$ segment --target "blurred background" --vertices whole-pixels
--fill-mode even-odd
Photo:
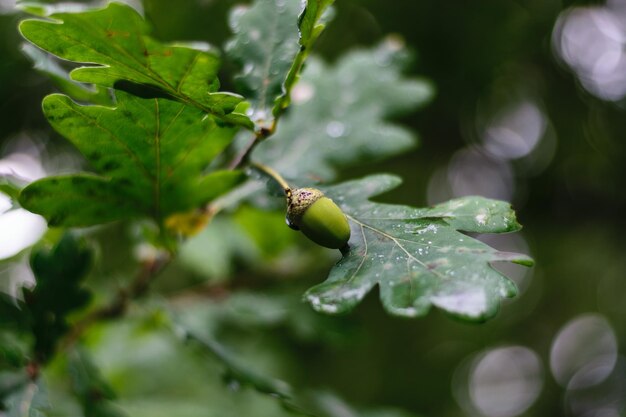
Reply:
[[[623,188],[626,166],[626,1],[492,0],[461,1],[407,0],[337,0],[335,18],[317,44],[317,53],[330,63],[350,49],[372,46],[391,33],[400,36],[415,56],[406,74],[430,79],[437,93],[428,106],[395,120],[419,134],[419,147],[399,157],[343,170],[341,180],[376,172],[390,172],[405,178],[401,188],[383,197],[383,201],[423,206],[460,196],[476,194],[512,202],[525,229],[519,234],[479,237],[496,248],[531,254],[537,263],[533,269],[504,266],[521,291],[518,297],[505,303],[496,318],[483,324],[460,323],[436,310],[423,318],[407,320],[386,315],[373,292],[352,314],[337,318],[319,317],[298,301],[304,288],[321,280],[333,259],[320,266],[313,249],[286,228],[268,241],[261,232],[250,231],[254,224],[282,225],[282,214],[241,209],[231,217],[215,219],[212,232],[200,236],[181,262],[169,269],[159,284],[159,291],[217,335],[251,365],[303,387],[333,391],[349,403],[365,407],[392,406],[420,416],[560,416],[617,417],[626,415],[626,237],[626,193]],[[199,355],[190,360],[159,335],[152,307],[147,305],[124,323],[97,328],[88,336],[92,354],[132,415],[198,415],[198,409],[174,408],[175,398],[199,398],[212,391],[213,401],[231,409],[247,401],[251,408],[236,415],[274,415],[273,406],[243,398],[225,399],[217,365],[193,366],[211,360]],[[50,130],[39,109],[42,97],[55,89],[47,78],[36,72],[21,50],[16,24],[21,17],[10,0],[0,0],[0,173],[14,172],[30,181],[48,174],[75,170],[82,164],[69,147]],[[235,2],[230,0],[144,0],[143,8],[158,40],[201,40],[222,46],[230,35],[226,15]],[[45,232],[45,222],[23,211],[0,214],[0,244],[3,258],[14,257],[0,265],[2,291],[15,292],[17,286],[33,281],[19,252]],[[96,230],[100,260],[90,284],[102,299],[125,281],[133,267],[133,230],[126,224]],[[137,372],[162,361],[165,356],[179,366],[141,377]],[[308,259],[306,271],[293,269],[303,259]],[[243,396],[235,382],[226,392]],[[49,380],[62,379],[51,366]],[[222,89],[229,90],[229,78],[224,76]],[[153,353],[138,358],[137,349]],[[294,242],[305,248],[294,254]],[[153,334],[144,334],[151,325],[157,328]]]

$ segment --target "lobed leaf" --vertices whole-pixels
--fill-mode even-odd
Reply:
[[[229,22],[234,34],[233,38],[226,44],[226,50],[229,57],[241,66],[242,70],[235,78],[241,92],[251,102],[252,118],[255,122],[266,123],[271,119],[274,102],[283,92],[283,83],[300,48],[297,22],[301,7],[299,1],[269,0],[257,0],[251,7],[239,6],[233,9]]]
[[[41,249],[33,253],[31,260],[31,267],[36,279],[36,286],[32,289],[24,289],[24,299],[28,313],[31,318],[32,333],[35,337],[34,351],[38,360],[46,361],[53,352],[57,340],[64,335],[69,328],[65,318],[70,313],[85,306],[90,298],[90,293],[80,286],[92,265],[93,259],[93,251],[82,241],[67,232],[52,249]]]
[[[116,108],[79,105],[66,96],[58,94],[47,96],[43,103],[44,112],[51,125],[71,142],[88,160],[99,175],[83,174],[45,178],[31,184],[22,191],[19,199],[22,206],[45,217],[53,226],[85,226],[123,219],[143,217],[152,217],[159,220],[173,213],[197,207],[229,190],[243,180],[243,173],[235,171],[220,171],[204,174],[205,167],[230,143],[235,130],[217,122],[215,118],[205,115],[202,110],[166,99],[143,99],[118,91]]]
[[[37,46],[63,59],[91,65],[74,69],[70,75],[72,80],[107,87],[119,86],[121,81],[152,86],[161,90],[164,94],[235,123],[250,127],[250,121],[241,114],[229,115],[243,99],[233,93],[218,92],[219,84],[217,77],[220,62],[218,56],[204,47],[200,49],[195,45],[163,44],[148,36],[148,24],[131,6],[113,2],[105,8],[74,13],[62,12],[53,13],[46,19],[29,19],[21,22],[19,28],[25,38]]]
[[[407,62],[406,52],[396,40],[388,40],[375,48],[350,53],[333,66],[329,66],[318,60],[310,59],[299,83],[293,90],[290,112],[282,118],[275,136],[259,145],[255,152],[255,159],[273,167],[287,178],[294,180],[332,180],[338,167],[380,159],[403,152],[415,145],[415,137],[408,130],[386,121],[387,117],[414,109],[431,98],[433,92],[430,84],[421,80],[404,78],[401,73]]]
[[[307,291],[304,298],[317,310],[328,313],[342,313],[355,307],[375,285],[379,286],[381,300],[385,309],[393,315],[412,317],[426,314],[433,305],[455,316],[470,320],[485,320],[497,312],[501,297],[513,297],[516,293],[515,284],[489,265],[494,262],[506,261],[532,266],[532,260],[524,255],[498,251],[461,232],[490,233],[512,232],[520,229],[513,211],[508,203],[477,197],[464,197],[430,208],[418,208],[372,202],[368,198],[390,190],[400,183],[399,178],[387,175],[375,175],[329,187],[325,191],[345,212],[350,222],[352,233],[348,249],[344,251],[342,259],[333,267],[327,280]]]

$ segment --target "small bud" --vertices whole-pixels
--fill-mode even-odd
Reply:
[[[296,230],[300,230],[312,241],[327,248],[338,249],[345,247],[350,237],[350,227],[346,216],[336,204],[319,190],[312,188],[301,188],[290,190],[287,194],[288,207],[286,219],[288,226]]]

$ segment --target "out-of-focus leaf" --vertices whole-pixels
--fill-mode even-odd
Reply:
[[[34,350],[36,357],[39,361],[46,361],[54,351],[57,340],[65,334],[69,328],[66,318],[68,314],[85,306],[90,298],[90,293],[80,286],[91,266],[93,258],[93,252],[83,241],[68,233],[61,238],[56,246],[51,249],[42,248],[32,254],[31,267],[36,278],[36,285],[34,289],[24,289],[24,303],[31,322],[31,330],[35,338]]]
[[[417,417],[416,415],[397,409],[380,409],[372,410],[362,409],[358,410],[353,407],[337,396],[329,392],[315,392],[310,395],[309,401],[314,404],[318,414],[328,417]]]
[[[181,246],[180,259],[184,266],[205,277],[212,279],[224,279],[233,273],[236,262],[241,261],[247,264],[255,264],[257,268],[271,269],[271,262],[277,259],[292,247],[297,238],[297,234],[285,226],[284,214],[274,211],[265,211],[247,206],[243,206],[230,218],[219,216],[213,220],[209,226],[200,233],[187,241]]]
[[[334,0],[306,0],[304,3],[304,8],[298,19],[299,39],[299,50],[284,81],[281,96],[276,100],[272,111],[275,117],[278,117],[290,103],[292,89],[297,82],[305,61],[312,49],[314,43],[324,29],[325,23],[324,18],[328,18],[327,10]]]
[[[275,257],[292,246],[297,236],[293,231],[285,226],[285,218],[284,213],[273,211],[266,211],[253,208],[249,206],[243,206],[235,214],[234,219],[251,239],[260,252],[263,258],[268,259]]]
[[[34,64],[34,68],[39,71],[48,76],[60,91],[68,95],[78,101],[102,105],[112,105],[112,100],[111,92],[108,89],[96,86],[91,86],[79,83],[71,79],[67,71],[63,69],[55,59],[49,54],[37,48],[30,44],[24,43],[22,47],[22,51]]]
[[[148,36],[148,24],[131,6],[113,2],[103,9],[72,13],[63,12],[50,14],[47,19],[28,19],[20,23],[20,31],[27,40],[39,47],[61,58],[71,61],[91,65],[73,70],[70,75],[73,80],[112,88],[122,81],[140,85],[148,85],[158,88],[162,93],[230,121],[250,126],[243,114],[231,120],[228,116],[242,100],[242,96],[218,91],[219,85],[217,74],[220,62],[217,55],[195,45],[191,47],[178,44],[163,44]]]
[[[270,124],[274,102],[282,93],[283,84],[300,46],[298,42],[299,37],[297,24],[301,6],[300,1],[266,0],[256,0],[251,7],[241,6],[234,8],[230,17],[230,26],[234,33],[233,37],[226,45],[227,54],[242,67],[242,72],[235,78],[242,93],[251,102],[252,118],[255,122]]]
[[[339,344],[346,342],[354,332],[352,328],[343,320],[318,314],[313,311],[298,298],[297,294],[301,294],[301,288],[297,287],[285,292],[275,292],[267,291],[261,292],[235,291],[230,293],[223,299],[210,302],[200,299],[193,303],[193,298],[189,300],[183,305],[177,307],[176,311],[183,323],[188,326],[193,326],[197,329],[214,334],[226,329],[230,330],[239,329],[246,332],[257,331],[264,332],[268,329],[286,329],[290,337],[301,342]]]
[[[110,400],[116,399],[116,395],[109,385],[102,377],[98,369],[89,356],[87,352],[82,349],[76,349],[69,356],[69,367],[73,390],[82,405],[85,417],[120,417],[126,415],[121,410],[113,405]]]
[[[244,259],[250,261],[256,258],[256,249],[251,241],[232,219],[219,216],[212,220],[208,227],[182,244],[179,251],[179,259],[184,267],[203,277],[216,281],[223,280],[229,277],[233,273],[235,259]]]
[[[390,39],[372,49],[359,51],[348,54],[331,67],[318,60],[310,60],[299,82],[292,92],[292,105],[289,113],[282,118],[275,135],[260,145],[254,154],[254,158],[271,166],[289,179],[316,179],[331,180],[335,175],[336,168],[362,162],[377,160],[401,153],[415,145],[415,138],[408,130],[385,121],[389,116],[414,109],[431,98],[433,91],[429,83],[422,80],[404,78],[400,73],[407,63],[407,54],[399,40]]]
[[[376,175],[326,188],[326,194],[340,206],[348,217],[352,231],[349,246],[341,260],[335,265],[326,281],[308,290],[304,297],[316,310],[328,313],[346,312],[358,304],[375,285],[379,285],[381,301],[388,312],[395,315],[411,317],[423,315],[434,305],[455,316],[469,320],[484,320],[496,314],[501,297],[513,297],[517,291],[513,283],[489,265],[493,262],[507,261],[531,266],[532,260],[525,255],[498,251],[460,232],[485,233],[499,233],[516,231],[520,228],[513,211],[508,203],[477,197],[467,197],[454,200],[429,208],[420,209],[406,206],[375,203],[367,199],[396,187],[400,182],[399,178],[387,175]]]
[[[195,416],[204,415],[226,417],[252,416],[259,417],[285,417],[293,415],[285,411],[276,399],[244,387],[237,387],[235,383],[227,386],[222,377],[225,368],[220,361],[209,355],[195,343],[187,345],[163,327],[150,327],[135,318],[121,320],[91,332],[95,342],[90,350],[103,376],[120,398],[115,402],[133,417],[151,416]],[[246,359],[250,363],[255,363],[255,359]],[[186,336],[180,332],[178,336]]]
[[[231,141],[235,129],[218,124],[213,117],[203,115],[199,109],[166,99],[143,99],[118,91],[116,107],[84,106],[75,103],[67,96],[55,94],[46,97],[43,103],[44,111],[52,126],[74,144],[101,176],[90,174],[80,174],[45,178],[31,184],[22,191],[20,198],[22,206],[45,217],[52,226],[87,226],[126,218],[151,217],[160,220],[171,214],[200,206],[233,187],[243,180],[244,174],[237,171],[217,171],[204,175],[203,170]]]
[[[0,174],[0,193],[5,195],[15,200],[19,195],[21,188],[15,180],[9,175]],[[5,205],[0,201],[0,213],[4,211]],[[0,199],[4,200],[2,196],[0,196]]]

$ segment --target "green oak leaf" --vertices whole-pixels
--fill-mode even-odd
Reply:
[[[283,83],[300,48],[297,23],[301,8],[301,2],[280,0],[256,0],[251,7],[239,6],[233,9],[229,22],[235,36],[225,45],[228,56],[242,66],[242,72],[235,77],[240,90],[251,103],[252,119],[257,122],[267,124],[271,119],[274,102],[283,92]]]
[[[35,336],[35,343],[34,350],[39,360],[47,360],[53,352],[57,341],[70,328],[65,319],[70,313],[85,306],[90,299],[90,293],[79,286],[91,268],[94,255],[90,247],[82,240],[67,232],[52,249],[43,248],[34,252],[31,258],[31,267],[36,279],[36,286],[32,289],[24,289],[24,301],[32,321],[32,332]]]
[[[153,86],[161,90],[164,94],[218,116],[230,122],[251,127],[250,121],[243,115],[236,113],[229,115],[242,100],[240,96],[230,93],[218,92],[219,86],[217,75],[220,63],[219,57],[203,46],[176,44],[163,44],[148,36],[149,26],[141,16],[130,6],[114,2],[102,9],[74,13],[60,12],[53,13],[45,19],[26,19],[19,24],[20,31],[27,40],[40,48],[66,60],[90,65],[75,69],[69,74],[72,80],[107,87],[120,86],[122,81],[134,84]]]
[[[29,185],[19,194],[22,207],[45,217],[52,226],[88,226],[122,219],[150,217],[160,221],[171,214],[199,207],[232,188],[244,179],[244,174],[236,171],[216,171],[204,174],[205,167],[231,142],[235,129],[222,124],[199,109],[178,102],[165,99],[143,99],[118,91],[116,108],[78,105],[65,95],[55,94],[47,96],[43,102],[44,113],[54,129],[67,138],[87,159],[98,175],[87,173],[44,178]]]
[[[344,252],[343,257],[332,269],[327,280],[305,292],[305,299],[318,311],[329,313],[343,313],[355,307],[374,286],[378,285],[383,306],[390,314],[411,317],[425,315],[433,305],[455,316],[469,320],[485,320],[497,312],[501,297],[513,297],[516,293],[515,285],[491,266],[493,262],[507,261],[530,266],[533,260],[524,255],[498,251],[461,232],[482,233],[497,233],[512,232],[520,229],[513,211],[508,203],[477,197],[463,197],[429,208],[417,208],[371,202],[368,198],[385,192],[399,185],[401,179],[388,175],[376,175],[326,188],[324,192],[339,205],[348,217],[352,232],[348,248]]]
[[[259,145],[254,154],[255,159],[271,166],[290,180],[333,179],[337,168],[380,159],[401,153],[414,146],[416,141],[412,133],[406,129],[386,121],[389,116],[412,110],[429,100],[433,93],[431,85],[423,80],[404,78],[401,73],[407,62],[407,53],[397,40],[390,39],[371,49],[356,51],[348,54],[331,67],[318,60],[310,59],[300,81],[293,90],[290,111],[281,120],[275,135]]]
[[[272,110],[275,117],[279,117],[280,113],[289,106],[292,91],[294,86],[297,82],[304,63],[312,49],[313,45],[323,30],[326,22],[329,18],[328,13],[325,13],[334,2],[334,0],[306,0],[304,8],[298,19],[299,39],[300,48],[289,70],[286,78],[283,84],[282,96],[278,97]]]

